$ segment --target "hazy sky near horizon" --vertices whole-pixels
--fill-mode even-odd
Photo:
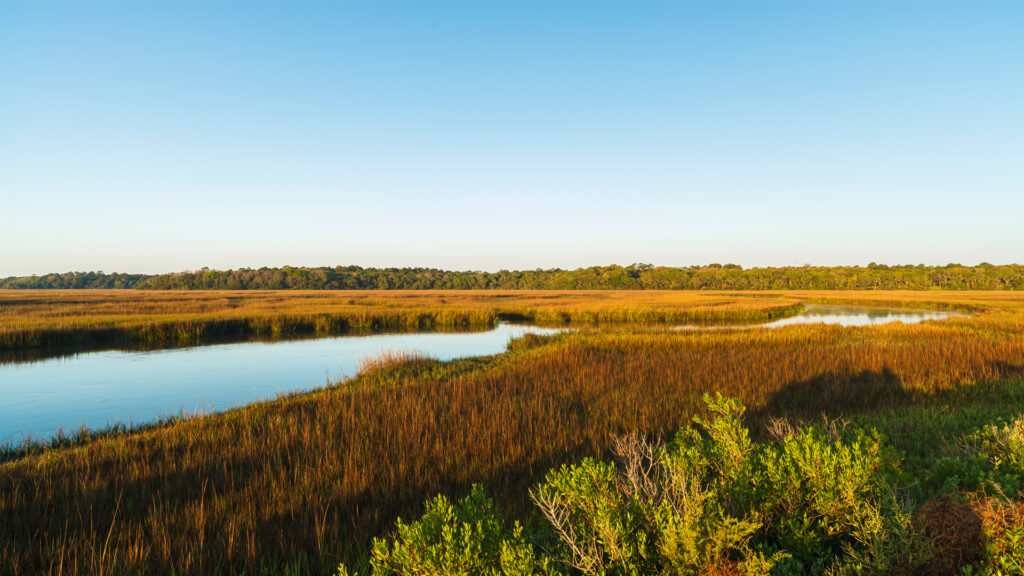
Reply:
[[[0,276],[79,270],[142,272],[289,265],[429,266],[456,269],[546,268],[646,262],[668,266],[728,262],[744,265],[1024,262],[1024,2],[358,2],[0,2]]]

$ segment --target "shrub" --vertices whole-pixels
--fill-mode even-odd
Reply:
[[[508,533],[504,528],[504,522],[480,486],[474,485],[470,494],[455,504],[442,495],[428,501],[423,516],[416,522],[405,524],[399,519],[396,524],[396,534],[391,543],[386,539],[375,539],[370,562],[373,576],[528,576],[536,574],[553,574],[546,559],[538,559],[531,545],[524,540],[522,527],[516,523]],[[339,569],[339,576],[348,575],[347,569],[342,565]]]
[[[937,459],[930,473],[932,484],[940,486],[941,492],[952,492],[960,490],[978,491],[994,484],[1002,493],[1015,494],[1024,490],[1024,414],[1011,422],[1002,425],[990,424],[956,442],[947,456]]]
[[[809,426],[783,442],[780,448],[768,444],[759,451],[752,481],[756,501],[765,516],[765,532],[801,562],[818,566],[845,547],[867,537],[863,533],[879,512],[870,504],[878,499],[879,489],[876,473],[881,465],[880,441],[877,437],[862,434],[848,444],[831,438]]]
[[[761,525],[756,513],[734,515],[729,511],[740,479],[746,477],[752,444],[739,419],[744,409],[736,400],[704,398],[715,418],[709,421],[694,418],[699,427],[681,430],[669,445],[648,441],[635,434],[618,439],[614,447],[620,467],[588,459],[575,466],[565,466],[547,475],[546,481],[531,494],[562,543],[555,556],[584,574],[724,574],[728,573],[765,574],[783,554],[768,558],[750,548],[749,541]]]

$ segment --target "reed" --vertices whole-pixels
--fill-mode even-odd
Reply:
[[[184,573],[207,574],[332,573],[340,560],[356,561],[365,555],[370,538],[386,534],[396,517],[415,518],[426,499],[440,493],[458,496],[475,483],[483,484],[504,512],[520,519],[530,507],[526,491],[551,467],[588,456],[606,457],[613,438],[626,432],[667,433],[679,428],[701,409],[701,395],[715,391],[740,399],[750,410],[748,422],[757,429],[771,417],[814,418],[822,415],[863,417],[909,406],[951,406],[976,391],[1003,410],[1024,412],[1024,297],[1006,293],[840,294],[784,293],[798,302],[817,298],[943,306],[977,311],[974,316],[914,325],[894,324],[874,327],[794,326],[778,329],[669,330],[657,324],[627,323],[517,341],[502,355],[446,363],[420,358],[389,358],[370,364],[357,377],[311,393],[291,395],[218,414],[195,416],[149,428],[93,437],[53,447],[40,446],[0,466],[0,572],[13,574]],[[719,295],[694,295],[745,310],[746,302],[775,304],[771,297],[743,297],[739,305]],[[443,293],[423,297],[422,302],[453,296]]]

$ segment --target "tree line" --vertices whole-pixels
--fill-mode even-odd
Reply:
[[[714,264],[686,267],[664,267],[645,264],[598,266],[573,270],[551,269],[488,272],[476,271],[453,271],[430,268],[365,268],[357,266],[318,267],[245,268],[230,270],[199,270],[155,275],[93,272],[74,272],[0,278],[0,289],[187,289],[192,290],[253,289],[569,289],[783,290],[788,289],[860,290],[929,289],[967,290],[1024,290],[1024,265],[993,265],[985,263],[970,267],[953,263],[943,266],[905,265],[889,266],[872,263],[865,267],[857,266],[822,267],[817,266],[746,268],[733,264]]]

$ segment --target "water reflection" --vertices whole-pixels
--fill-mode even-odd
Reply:
[[[874,309],[870,308],[832,306],[817,305],[808,305],[804,311],[795,316],[774,321],[759,326],[773,328],[799,324],[836,324],[844,326],[864,326],[898,322],[909,324],[918,323],[929,320],[939,320],[955,317],[964,317],[964,314],[946,311]]]
[[[898,322],[909,324],[919,323],[928,320],[940,320],[958,317],[967,317],[967,314],[949,311],[903,310],[817,305],[807,305],[804,311],[790,317],[764,323],[744,325],[719,325],[715,326],[693,325],[675,326],[675,330],[740,330],[760,328],[777,328],[794,325],[807,324],[831,324],[845,326],[867,326]]]

